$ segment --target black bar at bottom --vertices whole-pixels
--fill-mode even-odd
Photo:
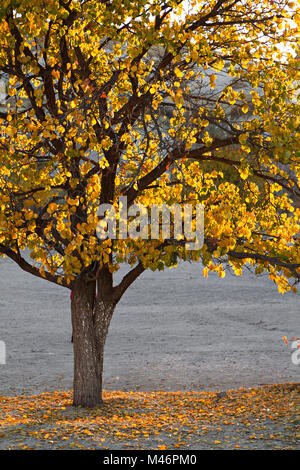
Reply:
[[[14,451],[5,450],[0,452],[0,465],[2,458],[13,461],[18,459],[23,464],[27,461],[35,462],[39,461],[43,464],[55,461],[62,463],[65,459],[68,463],[74,462],[78,465],[82,465],[94,464],[93,470],[100,468],[120,466],[124,468],[139,468],[142,466],[154,467],[181,465],[179,466],[195,468],[199,466],[207,467],[217,462],[223,465],[228,458],[228,462],[239,461],[244,464],[246,459],[247,464],[256,463],[256,460],[262,458],[265,453],[268,460],[268,466],[270,466],[272,458],[276,459],[276,464],[281,462],[286,466],[289,462],[289,458],[294,458],[297,451],[282,450],[274,451],[264,450],[258,451],[244,450],[179,450],[166,450],[162,451],[150,450],[85,450],[44,450],[26,450]]]

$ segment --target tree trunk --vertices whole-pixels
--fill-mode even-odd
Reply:
[[[74,360],[73,406],[94,407],[102,405],[102,386],[103,364],[104,347],[110,322],[114,309],[114,304],[108,300],[104,302],[101,298],[95,299],[96,290],[96,286],[95,282],[88,282],[78,279],[73,283],[72,290],[72,300],[71,304],[73,336]]]

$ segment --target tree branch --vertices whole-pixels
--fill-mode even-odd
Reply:
[[[140,261],[130,272],[126,274],[122,280],[119,285],[118,285],[113,288],[113,296],[117,303],[118,300],[119,301],[122,296],[128,288],[145,270],[144,266]]]
[[[20,254],[13,251],[12,249],[8,248],[2,244],[0,244],[0,253],[1,253],[7,256],[15,262],[16,262],[21,269],[37,277],[48,280],[48,281],[56,284],[70,289],[70,284],[69,286],[63,278],[60,283],[58,282],[59,276],[54,275],[44,270],[44,276],[40,273],[39,269],[31,265],[23,258],[22,258]]]

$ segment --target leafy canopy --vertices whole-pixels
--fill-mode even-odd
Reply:
[[[288,290],[299,277],[300,253],[297,238],[300,212],[295,203],[299,197],[299,107],[297,100],[296,36],[299,15],[293,2],[282,0],[155,1],[137,0],[124,1],[88,0],[3,0],[0,12],[0,73],[7,86],[7,96],[0,114],[0,254],[9,256],[28,272],[69,287],[78,274],[89,277],[102,270],[112,275],[123,261],[135,266],[123,286],[123,291],[145,268],[158,269],[176,265],[177,259],[202,260],[205,276],[209,270],[216,270],[222,278],[227,260],[237,275],[241,274],[243,265],[247,262],[254,266],[257,273],[267,270],[282,292]],[[201,250],[188,252],[180,240],[98,240],[96,232],[98,218],[96,212],[100,203],[116,203],[119,195],[128,196],[128,206],[138,202],[146,206],[163,203],[203,203],[205,208],[205,244]],[[31,263],[21,255],[25,247],[30,250]]]

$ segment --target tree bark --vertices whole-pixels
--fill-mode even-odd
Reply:
[[[114,310],[114,303],[108,299],[104,300],[100,298],[95,299],[96,289],[96,283],[79,279],[73,281],[71,306],[72,318],[74,359],[74,374],[73,397],[73,405],[91,408],[102,405],[102,386],[103,364],[104,348],[109,326]]]

